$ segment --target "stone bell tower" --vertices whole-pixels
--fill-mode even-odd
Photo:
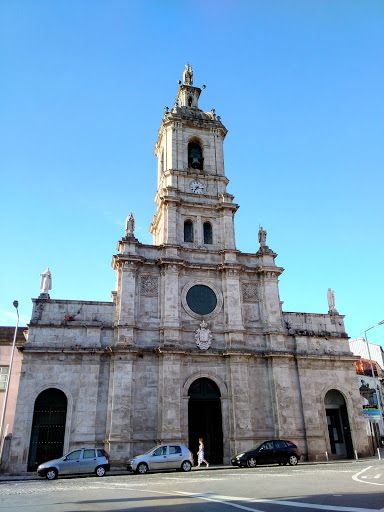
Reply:
[[[227,130],[213,109],[209,112],[205,112],[199,108],[198,103],[202,89],[193,85],[193,70],[187,63],[183,76],[183,84],[180,85],[173,108],[165,107],[165,112],[160,127],[154,152],[158,159],[158,186],[155,198],[157,205],[157,212],[149,229],[153,236],[155,245],[180,245],[190,248],[201,248],[217,250],[235,250],[235,239],[233,218],[238,206],[233,203],[233,196],[226,192],[228,181],[224,172],[223,143]]]

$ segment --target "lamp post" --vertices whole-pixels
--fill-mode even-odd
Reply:
[[[374,378],[374,373],[373,366],[371,356],[369,345],[367,337],[367,331],[368,331],[379,325],[380,325],[384,324],[384,320],[383,320],[378,323],[364,331],[364,338],[367,345],[368,352],[370,363],[373,380],[375,377]],[[380,418],[383,433],[384,435],[384,425],[382,412],[381,405],[381,393],[378,397],[378,402]]]
[[[13,303],[13,306],[16,308],[17,318],[13,341],[11,356],[9,368],[6,381],[6,386],[2,414],[0,426],[0,465],[1,463],[4,443],[2,438],[3,434],[3,430],[7,401],[12,367],[17,334],[19,319],[18,307],[19,303],[16,299]]]

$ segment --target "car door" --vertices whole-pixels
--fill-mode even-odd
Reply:
[[[259,452],[257,455],[257,463],[260,464],[269,464],[273,463],[274,459],[274,446],[273,441],[267,441],[259,448]]]
[[[80,473],[80,461],[82,453],[82,450],[76,450],[69,453],[62,459],[58,465],[60,475],[61,474],[73,474]]]
[[[82,458],[80,460],[80,472],[83,473],[93,473],[97,465],[97,459],[95,451],[95,449],[84,449]]]
[[[181,446],[177,445],[169,445],[168,447],[167,466],[168,468],[173,469],[180,469],[183,458],[182,460],[182,450]]]
[[[278,463],[282,463],[286,462],[287,458],[287,456],[285,442],[281,440],[277,440],[273,441],[275,449],[275,458],[274,462]]]
[[[149,468],[154,470],[167,469],[167,462],[168,464],[167,456],[167,446],[159,446],[154,452],[153,451],[149,461],[150,466],[151,467]]]

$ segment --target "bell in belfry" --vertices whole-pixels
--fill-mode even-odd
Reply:
[[[203,159],[201,148],[199,144],[195,143],[190,143],[188,149],[189,149],[188,154],[188,165],[194,169],[198,169],[202,170],[203,169],[203,165],[204,157]]]

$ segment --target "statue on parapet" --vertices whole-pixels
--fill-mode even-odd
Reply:
[[[264,230],[262,226],[259,229],[258,236],[258,240],[260,244],[260,247],[265,247],[266,245],[266,238],[267,234],[266,230]]]
[[[41,291],[40,298],[50,298],[49,296],[49,292],[52,288],[52,275],[49,268],[47,268],[41,275],[40,273],[41,279],[40,287]]]
[[[188,62],[185,66],[186,69],[184,70],[183,75],[183,81],[184,85],[193,85],[193,71],[191,66],[190,66]]]
[[[338,314],[338,313],[335,307],[335,302],[334,291],[329,288],[328,287],[327,296],[328,303],[329,309],[329,313],[332,314]]]
[[[125,230],[126,236],[127,238],[131,238],[134,237],[135,221],[132,212],[131,212],[126,219]]]

